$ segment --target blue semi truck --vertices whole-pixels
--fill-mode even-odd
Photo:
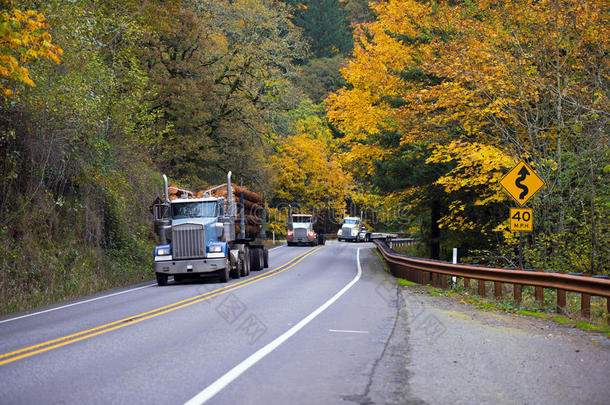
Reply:
[[[164,196],[156,201],[152,207],[155,231],[160,241],[154,252],[154,269],[158,285],[163,286],[167,285],[169,276],[173,276],[175,281],[212,274],[217,275],[221,282],[226,282],[231,278],[246,276],[252,271],[257,271],[268,267],[268,250],[263,246],[264,232],[264,205],[262,212],[262,227],[254,227],[258,232],[253,232],[251,227],[247,225],[243,194],[235,196],[231,181],[231,171],[227,175],[227,183],[208,189],[199,197],[186,190],[180,190],[181,197],[170,200],[167,178],[164,174]],[[225,197],[214,197],[214,191],[226,187]]]

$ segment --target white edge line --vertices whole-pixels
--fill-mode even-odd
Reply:
[[[20,316],[0,321],[0,324],[20,319],[33,316],[66,308],[86,303],[118,295],[150,287],[156,285],[156,283],[147,285],[115,293],[94,298],[65,305],[41,311]]]
[[[206,402],[236,379],[243,373],[278,347],[295,334],[330,306],[348,290],[360,279],[362,272],[360,261],[360,248],[358,248],[356,257],[358,271],[355,277],[335,295],[298,323],[283,334],[241,362],[211,384],[198,394],[186,402],[185,405],[200,405]]]
[[[283,244],[269,249],[267,250],[269,251],[280,248],[285,246],[287,245]]]

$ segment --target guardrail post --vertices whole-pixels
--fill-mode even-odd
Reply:
[[[439,274],[441,287],[443,289],[445,289],[447,288],[447,276],[443,274],[441,274],[440,276]]]
[[[468,278],[463,278],[463,284],[465,289],[471,288],[470,287],[470,279]]]
[[[513,290],[514,300],[519,303],[521,303],[522,297],[522,285],[518,284],[514,284],[513,286]]]
[[[483,280],[478,280],[478,295],[482,297],[484,297],[486,296],[485,285],[485,281]]]
[[[431,282],[432,286],[437,287],[438,287],[438,274],[436,273],[431,273]]]
[[[496,300],[498,300],[502,299],[503,291],[503,286],[501,282],[494,282],[494,295]]]
[[[591,295],[589,294],[582,293],[581,296],[581,314],[584,318],[589,319],[590,317],[590,299]],[[592,275],[589,273],[583,273],[583,277],[589,277]]]
[[[565,312],[566,302],[566,291],[562,289],[557,289],[557,305],[556,312],[559,313],[563,313]]]
[[[544,292],[543,287],[535,287],[535,298],[538,302],[543,303],[544,301]],[[541,270],[535,270],[538,271],[543,271]]]

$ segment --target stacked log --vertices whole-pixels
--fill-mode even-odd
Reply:
[[[246,238],[253,238],[257,236],[260,231],[262,223],[263,199],[261,195],[248,189],[244,186],[232,185],[233,191],[234,199],[238,207],[236,222],[236,235],[241,231],[240,218],[241,210],[240,206],[241,198],[243,194],[243,200],[246,230]],[[168,186],[168,194],[169,200],[174,200],[180,198],[203,198],[205,194],[217,186],[213,186],[195,193],[174,183]],[[211,196],[216,198],[227,197],[227,187],[224,186],[210,192]]]

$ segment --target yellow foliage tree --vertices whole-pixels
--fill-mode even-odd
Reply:
[[[33,60],[43,57],[58,63],[63,52],[61,48],[52,42],[52,35],[48,32],[49,26],[43,15],[33,10],[23,11],[16,9],[8,11],[4,10],[0,11],[0,93],[3,98],[13,95],[15,91],[15,84],[20,82],[30,86],[34,86],[34,82],[30,75],[30,71],[27,66]]]

